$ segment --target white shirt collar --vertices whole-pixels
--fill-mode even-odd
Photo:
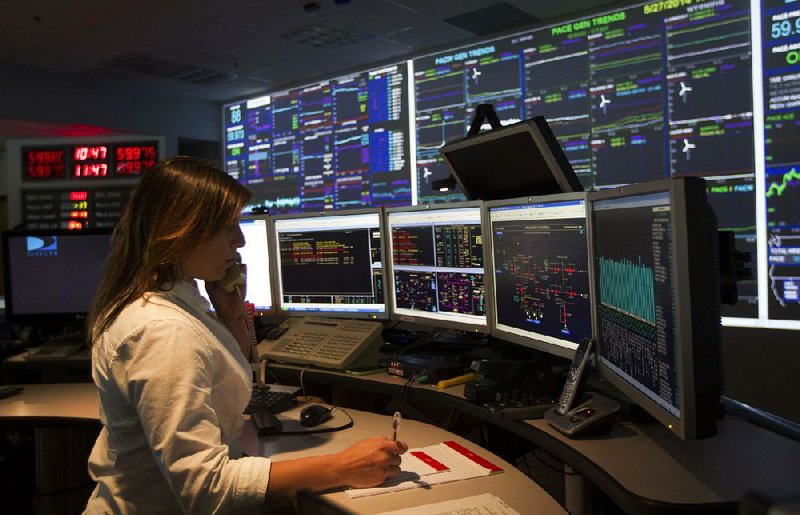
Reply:
[[[196,281],[179,280],[174,283],[172,288],[168,293],[173,295],[191,307],[202,313],[209,313],[212,309],[210,302],[201,295]]]

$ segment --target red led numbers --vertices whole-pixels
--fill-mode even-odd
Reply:
[[[105,177],[108,172],[108,165],[104,163],[89,163],[85,164],[74,164],[73,175],[77,178],[94,178]]]
[[[78,146],[74,148],[73,155],[73,159],[76,163],[86,161],[102,161],[107,158],[108,148],[102,144],[97,146]]]
[[[37,149],[35,150],[29,150],[25,152],[26,163],[25,178],[30,180],[53,179],[64,178],[66,169],[65,151],[60,149]]]
[[[108,165],[107,161],[108,155],[108,147],[104,145],[94,145],[90,146],[75,146],[72,153],[73,161],[73,176],[76,178],[100,178],[108,176]]]
[[[139,175],[143,173],[153,166],[157,159],[157,148],[155,144],[143,144],[141,145],[121,145],[116,148],[116,174],[123,176]]]
[[[126,178],[136,178],[155,165],[159,158],[158,141],[141,141],[143,142],[99,143],[39,148],[33,147],[23,148],[21,155],[23,162],[23,180],[27,180],[98,179],[111,180],[115,177]]]

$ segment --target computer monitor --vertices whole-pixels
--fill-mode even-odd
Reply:
[[[246,265],[246,300],[254,305],[254,309],[257,315],[267,315],[273,313],[275,308],[271,276],[269,244],[268,243],[268,220],[265,214],[261,216],[245,216],[240,219],[239,226],[245,238],[245,246],[238,250],[242,258],[242,263]],[[198,280],[198,287],[202,296],[209,301],[205,288],[204,281]]]
[[[580,341],[592,336],[591,277],[588,249],[589,244],[586,193],[570,193],[540,197],[527,197],[503,201],[486,202],[485,208],[490,240],[490,269],[493,299],[490,320],[491,333],[502,339],[564,357],[572,357]]]
[[[463,202],[457,203],[386,209],[386,222],[388,238],[389,272],[392,316],[400,320],[478,332],[488,332],[486,309],[486,288],[484,280],[484,259],[481,202]]]
[[[61,325],[66,326],[83,320],[88,312],[104,268],[111,244],[111,229],[94,229],[75,231],[57,229],[53,230],[35,230],[7,231],[2,233],[5,283],[6,316],[10,322],[22,325],[49,326]]]
[[[448,143],[441,148],[440,152],[449,165],[458,185],[469,199],[496,200],[515,198],[525,195],[530,196],[583,191],[583,187],[544,117],[538,116],[514,124],[491,130]]]
[[[589,194],[592,223],[593,258],[596,316],[595,336],[598,354],[597,369],[602,376],[682,439],[713,436],[716,432],[716,415],[721,393],[719,288],[718,284],[716,219],[706,200],[705,180],[686,177],[643,183]]]
[[[326,315],[353,318],[388,319],[384,291],[382,210],[377,208],[350,211],[297,215],[273,216],[272,236],[274,240],[276,256],[275,262],[276,296],[280,312],[291,315]]]

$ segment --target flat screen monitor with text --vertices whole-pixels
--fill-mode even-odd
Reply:
[[[327,315],[355,318],[387,318],[383,287],[382,240],[382,211],[378,208],[334,213],[276,216],[273,220],[273,228],[276,245],[276,294],[279,310],[288,314]]]
[[[700,438],[715,435],[717,410],[721,392],[719,283],[717,266],[716,221],[707,200],[704,180],[696,178],[681,178],[640,184],[590,194],[596,299],[595,330],[600,374],[681,438]]]

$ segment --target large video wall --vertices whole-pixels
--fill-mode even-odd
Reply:
[[[254,192],[252,209],[281,212],[317,211],[368,206],[408,205],[412,202],[409,139],[408,64],[402,64],[358,73],[225,106],[225,163],[227,171]]]
[[[594,189],[679,175],[703,176],[721,228],[736,232],[737,249],[752,254],[753,279],[739,283],[740,303],[725,308],[726,324],[800,328],[800,173],[795,169],[800,158],[798,115],[800,108],[800,2],[789,0],[663,0],[602,12],[417,58],[399,64],[225,105],[225,158],[228,171],[255,192],[253,208],[274,213],[355,207],[364,204],[386,206],[461,200],[460,192],[436,192],[430,184],[450,173],[438,150],[445,142],[465,135],[477,103],[492,103],[504,124],[539,115],[546,116],[584,187]]]

